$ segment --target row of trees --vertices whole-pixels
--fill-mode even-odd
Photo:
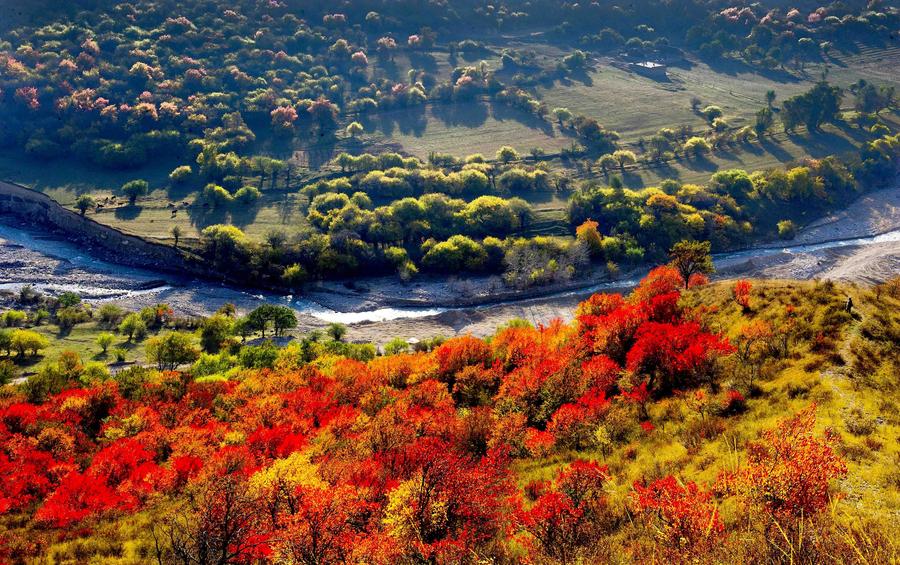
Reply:
[[[608,187],[587,184],[569,200],[568,217],[573,228],[589,220],[598,222],[602,233],[643,248],[650,257],[657,256],[682,239],[710,240],[717,251],[743,245],[755,237],[781,236],[790,237],[794,230],[794,223],[842,202],[849,202],[866,187],[880,186],[890,181],[900,153],[896,136],[887,136],[863,146],[858,157],[844,160],[832,157],[806,161],[800,166],[785,170],[775,169],[750,173],[740,170],[721,171],[712,175],[706,187],[666,180],[658,187],[636,191],[622,188],[620,179],[613,177]]]

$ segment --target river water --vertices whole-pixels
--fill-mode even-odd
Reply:
[[[348,324],[429,317],[451,310],[469,310],[494,307],[505,303],[494,303],[476,307],[446,308],[402,307],[398,308],[384,307],[360,311],[342,312],[322,305],[310,299],[266,293],[249,292],[214,282],[183,278],[156,271],[113,264],[90,255],[72,243],[36,232],[32,229],[0,223],[0,290],[17,291],[27,284],[50,295],[72,290],[93,303],[112,301],[135,307],[161,302],[169,303],[178,313],[200,315],[207,314],[227,302],[233,303],[240,309],[250,309],[265,302],[288,305],[301,314],[326,323],[337,322]],[[900,242],[900,229],[879,235],[791,246],[758,248],[716,255],[713,260],[719,269],[757,258],[816,252],[838,248]],[[626,288],[636,284],[638,280],[618,280],[588,287],[544,296],[537,300],[583,295],[605,290]]]

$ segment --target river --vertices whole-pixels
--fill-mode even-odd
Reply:
[[[265,302],[289,305],[299,313],[327,323],[336,322],[347,324],[430,317],[452,310],[465,310],[494,307],[517,302],[511,301],[464,308],[383,307],[353,312],[340,312],[309,299],[246,291],[207,281],[183,278],[159,272],[114,264],[92,256],[72,243],[39,233],[30,228],[0,223],[0,290],[17,291],[25,285],[31,285],[39,291],[55,294],[65,291],[74,291],[90,302],[112,301],[140,305],[159,302],[171,303],[179,311],[202,315],[227,302],[235,303],[240,309],[248,309]],[[828,250],[896,243],[900,241],[900,230],[894,230],[883,234],[814,243],[761,248],[716,255],[713,260],[719,270],[727,270],[748,260],[758,261],[774,257],[786,258]],[[633,286],[638,280],[619,280],[614,282],[606,282],[580,289],[545,295],[528,301],[538,301],[571,296],[582,296],[607,289]]]

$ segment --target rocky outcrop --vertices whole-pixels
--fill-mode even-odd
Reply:
[[[102,224],[65,208],[43,193],[12,183],[0,181],[0,212],[11,215],[41,228],[58,232],[68,240],[81,245],[87,253],[101,256],[113,262],[131,266],[148,268],[180,274],[219,278],[208,270],[199,258],[170,246],[146,240]]]

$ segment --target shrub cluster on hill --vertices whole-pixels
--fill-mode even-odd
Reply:
[[[771,562],[876,559],[888,556],[889,534],[875,526],[864,531],[847,520],[868,520],[852,505],[837,503],[848,518],[829,510],[838,480],[862,465],[844,433],[818,427],[811,396],[832,403],[812,374],[786,376],[787,393],[778,388],[778,375],[802,364],[833,365],[852,318],[833,284],[756,288],[740,280],[725,298],[693,276],[689,285],[674,266],[654,269],[629,296],[599,293],[578,306],[575,322],[536,327],[512,322],[489,339],[462,336],[409,351],[400,343],[389,355],[354,358],[324,342],[305,340],[280,348],[217,341],[212,317],[204,327],[204,348],[215,344],[222,351],[203,355],[186,372],[133,367],[113,375],[89,373],[72,352],[53,365],[54,378],[34,396],[35,384],[3,388],[0,397],[1,557],[12,560],[48,554],[79,559],[157,555],[165,562],[193,562],[212,552],[228,554],[225,563],[280,562],[467,562],[474,560],[562,562],[605,559],[714,562],[741,559]],[[889,372],[897,363],[896,317],[897,285],[892,283],[864,293],[865,323],[853,356],[881,376],[861,386],[897,387]],[[845,420],[848,431],[878,452],[875,424],[860,413]],[[798,406],[796,413],[755,430],[755,418],[767,418],[773,407]],[[247,323],[271,324],[280,314],[273,307],[247,315]],[[744,455],[729,461],[721,456],[727,439],[728,450]]]

